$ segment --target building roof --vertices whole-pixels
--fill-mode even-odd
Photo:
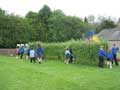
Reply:
[[[112,29],[106,29],[102,30],[99,34],[97,34],[98,37],[105,40],[114,41],[120,41],[120,28],[116,28]]]

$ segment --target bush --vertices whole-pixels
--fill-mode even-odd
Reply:
[[[75,62],[77,63],[86,64],[97,64],[98,60],[98,52],[100,45],[103,45],[105,47],[105,51],[108,47],[108,46],[107,42],[96,43],[83,41],[76,41],[72,40],[67,42],[61,43],[42,43],[43,46],[45,50],[45,57],[48,59],[63,60],[64,60],[64,51],[66,47],[72,48],[73,49],[73,53],[75,58]],[[36,43],[30,43],[30,47],[31,45],[31,44],[35,46],[36,46]]]

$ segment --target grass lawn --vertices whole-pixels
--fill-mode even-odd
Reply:
[[[21,60],[17,59],[17,61],[14,57],[10,57],[0,56],[0,90],[120,90],[120,66],[116,67],[117,66],[113,66],[113,69],[110,69],[107,67],[103,69],[99,68],[96,66],[91,66],[76,64],[70,64],[66,65],[62,63],[64,62],[58,61],[47,61],[46,63],[40,64],[36,63],[36,64]]]

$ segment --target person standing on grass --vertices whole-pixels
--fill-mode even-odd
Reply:
[[[28,59],[30,55],[30,50],[31,50],[28,46],[27,51],[27,55],[26,59],[28,60]]]
[[[104,67],[104,63],[105,51],[103,50],[103,46],[101,46],[99,52],[98,50],[99,62],[98,66],[103,68]]]
[[[69,63],[70,57],[70,52],[69,48],[66,48],[65,51],[65,58],[64,63],[67,64]]]
[[[106,56],[107,60],[107,66],[108,64],[111,70],[112,68],[113,55],[111,51],[111,49],[108,49]]]
[[[27,48],[28,48],[25,44],[24,50],[24,54],[26,61],[27,59]]]
[[[22,45],[20,49],[20,59],[24,58],[23,57],[24,51],[24,46]]]
[[[114,60],[112,61],[112,65],[114,61],[117,67],[119,65],[116,57],[118,49],[114,43],[112,49],[113,58]]]
[[[17,51],[17,54],[16,59],[18,59],[20,55],[20,51],[21,47],[20,45]]]
[[[31,64],[33,60],[35,64],[36,63],[35,58],[35,50],[32,48],[31,47],[30,54],[30,60]]]
[[[44,52],[44,48],[41,48],[43,47],[39,44],[38,43],[36,50],[37,58],[40,65],[42,62],[42,60]]]

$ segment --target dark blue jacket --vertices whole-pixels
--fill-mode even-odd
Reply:
[[[99,56],[105,57],[104,56],[106,55],[104,50],[99,50],[98,55]]]
[[[18,48],[18,53],[20,53],[21,47]]]
[[[30,53],[30,48],[28,48],[27,51],[27,53]]]
[[[112,59],[113,61],[113,54],[111,52],[107,52],[106,57],[108,59]]]
[[[37,55],[42,56],[44,52],[44,49],[43,48],[39,49],[41,48],[36,48],[36,51]]]
[[[20,53],[24,53],[24,47],[21,47],[20,49]]]
[[[115,47],[112,48],[112,53],[113,55],[117,53],[117,48]]]

